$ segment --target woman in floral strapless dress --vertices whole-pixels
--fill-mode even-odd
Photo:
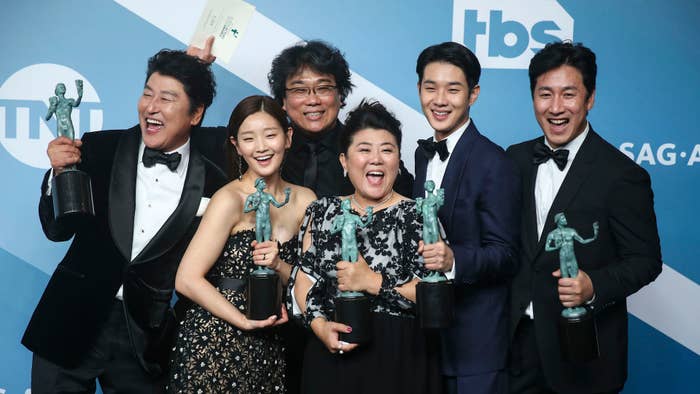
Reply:
[[[274,327],[287,321],[287,313],[283,306],[279,319],[274,315],[265,320],[248,320],[245,315],[246,296],[242,286],[248,274],[258,266],[266,266],[275,270],[286,285],[296,257],[297,233],[306,208],[316,197],[311,190],[284,182],[279,175],[285,152],[291,143],[291,132],[284,111],[270,97],[252,96],[242,100],[233,111],[228,126],[230,141],[228,148],[231,182],[217,192],[209,204],[198,230],[183,258],[176,277],[176,289],[189,305],[178,328],[176,342],[172,352],[168,391],[188,393],[284,393],[284,348]],[[291,189],[288,203],[281,208],[270,208],[273,241],[255,242],[255,212],[243,213],[246,197],[256,191],[255,184],[257,178],[263,178],[268,187],[264,190],[280,202],[285,200],[285,189]]]

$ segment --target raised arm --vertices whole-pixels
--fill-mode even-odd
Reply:
[[[284,191],[285,195],[285,199],[282,203],[277,202],[274,196],[270,195],[271,204],[278,208],[279,208],[285,205],[289,202],[291,190],[288,186]]]
[[[73,107],[77,107],[80,105],[83,95],[83,81],[81,80],[76,80],[75,82],[78,95],[77,99],[76,99],[70,102]]]

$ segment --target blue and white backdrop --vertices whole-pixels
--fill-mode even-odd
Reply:
[[[700,189],[700,152],[698,99],[700,50],[695,41],[699,34],[700,4],[694,1],[672,0],[623,1],[589,0],[439,0],[359,0],[344,2],[321,0],[251,0],[257,8],[247,34],[230,62],[215,64],[219,93],[204,122],[209,125],[225,124],[234,105],[244,96],[268,91],[266,76],[272,57],[283,48],[302,39],[322,38],[343,49],[351,66],[356,87],[348,108],[367,95],[382,100],[400,117],[405,127],[404,157],[410,169],[416,139],[431,134],[420,111],[416,89],[415,60],[423,47],[448,40],[462,42],[474,50],[482,63],[481,96],[471,112],[482,131],[503,147],[541,134],[533,116],[526,69],[531,55],[547,42],[560,38],[583,42],[597,53],[599,70],[596,104],[589,117],[598,132],[651,172],[665,267],[657,282],[628,299],[630,315],[630,371],[625,393],[691,393],[700,368],[700,267],[697,263],[700,217],[696,202]],[[0,18],[0,169],[2,189],[0,204],[0,394],[28,393],[31,355],[18,341],[50,275],[69,244],[45,240],[36,213],[42,175],[49,163],[44,151],[55,130],[42,120],[56,82],[67,82],[68,97],[75,97],[74,78],[86,81],[83,103],[72,115],[80,132],[132,126],[137,122],[136,102],[144,82],[146,59],[161,48],[185,48],[206,0],[25,0],[3,2]]]

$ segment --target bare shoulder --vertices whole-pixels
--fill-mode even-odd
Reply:
[[[293,196],[294,196],[296,205],[304,208],[317,199],[316,195],[311,189],[301,186],[287,183],[286,187],[290,188]]]
[[[207,208],[207,212],[212,211],[219,215],[236,215],[242,211],[243,207],[243,203],[241,200],[241,194],[238,187],[235,183],[239,181],[231,181],[220,189],[213,195],[208,207]]]

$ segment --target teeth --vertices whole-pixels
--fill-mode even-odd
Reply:
[[[433,111],[435,115],[440,116],[444,116],[448,114],[448,112]]]
[[[269,155],[265,156],[257,157],[256,160],[261,161],[267,160],[271,158],[272,156],[273,155]]]
[[[307,111],[306,116],[321,116],[322,113],[320,112],[308,112]]]
[[[550,119],[549,122],[556,125],[561,125],[569,122],[565,119]]]
[[[146,121],[149,124],[160,125],[164,124],[162,122],[154,119],[147,118]]]
[[[385,174],[382,172],[376,171],[373,171],[366,173],[370,176],[382,176]]]

